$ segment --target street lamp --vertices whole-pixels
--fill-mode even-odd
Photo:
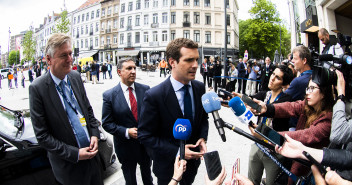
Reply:
[[[275,50],[274,59],[273,63],[274,65],[279,64],[279,54],[277,50]]]

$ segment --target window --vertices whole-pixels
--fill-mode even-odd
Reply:
[[[136,3],[136,10],[139,10],[140,8],[141,3],[140,0],[137,0]]]
[[[127,44],[128,46],[126,47],[131,47],[131,43],[132,37],[131,33],[128,33],[127,36]]]
[[[102,16],[105,16],[105,8],[102,8]]]
[[[96,22],[96,32],[100,31],[99,30],[99,22]]]
[[[210,25],[211,23],[211,14],[205,14],[205,23],[206,25]]]
[[[175,39],[175,30],[171,30],[170,39],[173,40]]]
[[[82,25],[81,27],[81,32],[82,36],[84,32],[84,29]]]
[[[228,44],[232,43],[230,42],[231,40],[231,36],[230,32],[227,32],[227,44]]]
[[[124,12],[125,12],[125,3],[121,4],[121,13]]]
[[[124,18],[121,18],[120,21],[120,28],[124,28]]]
[[[132,11],[133,7],[133,2],[129,2],[128,7],[128,11]]]
[[[93,31],[93,22],[90,26],[90,32],[92,35]]]
[[[113,19],[113,28],[117,28],[117,21],[118,23],[117,19]]]
[[[170,0],[163,0],[163,6],[166,7],[168,6],[168,1]]]
[[[118,13],[118,5],[115,5],[114,8],[114,13]]]
[[[79,48],[79,40],[77,40],[77,44],[76,48]]]
[[[110,36],[107,36],[107,39],[106,44],[109,45],[110,45],[110,38],[111,40]]]
[[[105,22],[102,22],[102,26],[101,30],[104,30],[105,28]]]
[[[86,34],[88,34],[88,25],[86,25]]]
[[[188,30],[184,30],[183,37],[189,39],[190,39],[190,31]]]
[[[95,37],[95,45],[97,48],[98,44],[98,37]]]
[[[84,16],[86,15],[82,14],[82,22],[84,22]]]
[[[90,38],[90,45],[88,45],[92,47],[93,45],[93,38]]]
[[[194,0],[194,6],[200,6],[199,0]]]
[[[78,16],[77,21],[77,23],[80,23],[80,16]]]
[[[135,25],[138,26],[140,26],[140,15],[136,15]]]
[[[100,11],[99,8],[96,12],[96,16],[98,19]]]
[[[148,15],[144,15],[144,25],[148,25],[149,23],[149,16]]]
[[[148,32],[144,32],[144,42],[148,42],[149,39],[148,38],[149,34],[148,36]]]
[[[111,13],[112,10],[112,7],[110,5],[108,8],[107,15],[111,15],[112,11]]]
[[[167,12],[163,12],[165,13],[162,13],[162,23],[167,23],[168,17],[167,16]]]
[[[135,35],[135,43],[140,43],[140,32],[136,32]]]
[[[153,31],[153,41],[156,42],[158,41],[158,32],[157,31]]]
[[[230,15],[228,13],[226,17],[227,21],[226,19],[227,23],[227,26],[231,26],[230,21]]]
[[[94,19],[94,11],[92,11],[91,14],[91,19]]]
[[[75,29],[73,29],[72,37],[75,37]]]
[[[200,12],[194,12],[194,24],[200,24]]]
[[[205,43],[211,43],[211,32],[210,31],[206,31],[205,34]]]
[[[189,6],[190,4],[189,0],[184,0],[183,3],[184,6]]]
[[[167,41],[167,31],[162,31],[162,41]]]
[[[159,23],[158,22],[158,14],[156,13],[154,14],[153,15],[153,24]]]
[[[89,11],[86,15],[86,21],[90,20],[89,19]]]
[[[124,42],[124,34],[122,32],[120,35],[120,44],[123,44]]]
[[[153,0],[153,7],[156,8],[158,7],[158,0]]]
[[[149,8],[149,0],[145,0],[144,5],[145,8]]]
[[[229,0],[226,0],[226,7],[229,8]]]
[[[127,24],[128,26],[132,26],[132,16],[129,16],[128,19],[128,23]]]
[[[116,44],[117,44],[117,34],[114,34],[113,37],[113,43]]]
[[[83,40],[82,38],[81,40],[81,48],[83,48],[84,47]]]
[[[196,42],[200,42],[200,31],[198,30],[194,30],[194,41]]]
[[[76,24],[76,17],[74,17],[74,24]]]
[[[210,0],[204,0],[204,5],[205,7],[209,7],[210,5]]]
[[[88,48],[88,39],[85,39],[85,48]]]
[[[176,12],[171,12],[171,24],[175,24],[176,22]]]
[[[184,12],[183,21],[184,22],[185,22],[189,23],[190,21],[190,12]]]
[[[176,0],[171,0],[171,6],[176,6]]]
[[[101,46],[104,46],[104,37],[102,35],[101,40]]]

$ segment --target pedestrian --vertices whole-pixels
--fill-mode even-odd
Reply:
[[[162,61],[159,63],[160,75],[161,78],[161,74],[164,73],[164,77],[166,77],[166,70],[167,64],[163,58]]]
[[[258,73],[260,68],[259,68],[257,64],[256,60],[255,58],[251,64],[248,64],[249,77],[248,76],[249,80],[248,79],[247,84],[246,91],[247,95],[252,96],[256,93],[257,77],[257,73]]]
[[[100,73],[100,66],[98,62],[95,62],[96,68],[96,73],[97,81],[99,81]]]
[[[77,70],[81,75],[82,71],[81,62],[79,62],[79,64],[77,66]]]
[[[119,60],[117,71],[122,81],[119,84],[103,93],[102,125],[106,131],[113,135],[115,146],[115,151],[122,166],[121,168],[127,185],[137,185],[136,176],[136,168],[138,163],[140,167],[142,179],[144,185],[152,185],[153,183],[151,172],[151,160],[147,153],[145,147],[137,140],[138,128],[137,130],[140,117],[141,108],[145,92],[151,87],[135,82],[136,76],[136,67],[135,62],[131,59],[126,59],[124,60]]]
[[[198,44],[190,39],[182,38],[178,38],[170,42],[166,49],[166,57],[168,62],[171,67],[171,76],[163,82],[147,91],[144,98],[138,126],[138,139],[147,149],[153,161],[153,171],[156,176],[159,185],[164,185],[169,183],[173,173],[173,165],[179,149],[179,142],[173,137],[173,126],[177,118],[182,118],[189,119],[192,125],[192,132],[190,138],[185,146],[185,158],[187,161],[187,168],[179,184],[192,184],[194,180],[201,161],[200,159],[207,150],[206,143],[208,132],[208,116],[202,107],[201,96],[205,93],[204,84],[194,79],[197,71],[199,55],[198,50]]]
[[[21,85],[24,89],[25,87],[25,77],[23,71],[23,69],[21,69]]]
[[[200,72],[203,77],[203,82],[206,87],[206,83],[208,82],[208,88],[209,86],[209,75],[208,77],[209,65],[207,59],[208,58],[204,58],[203,63],[200,64]]]
[[[92,79],[92,84],[95,84],[93,83],[97,84],[97,73],[95,61],[93,61],[91,65],[91,69],[90,67],[91,71]]]
[[[15,87],[18,88],[18,82],[17,84],[18,80],[17,69],[16,67],[14,70],[13,78],[14,78]]]
[[[272,64],[270,59],[271,58],[267,57],[265,59],[265,65],[262,69],[261,76],[262,74],[261,81],[261,91],[267,91],[269,90],[268,87],[269,80],[271,75],[275,69],[275,65]]]
[[[112,73],[111,75],[112,68],[112,64],[111,66],[110,62],[108,62],[107,67],[108,67],[108,71],[110,79],[112,79]]]
[[[36,79],[37,78],[41,76],[41,68],[39,64],[38,64],[35,70],[36,75]]]
[[[236,90],[235,88],[237,80],[238,74],[238,72],[234,64],[232,62],[230,65],[231,67],[229,71],[230,81],[227,85],[226,88],[227,91],[231,92]]]
[[[91,70],[89,65],[87,61],[85,68],[86,76],[87,77],[87,81],[91,81],[91,73],[90,72]]]
[[[33,68],[31,65],[28,71],[28,75],[30,83],[34,82],[33,81],[33,73],[32,68]]]
[[[65,34],[55,33],[48,39],[45,51],[47,61],[51,68],[50,72],[35,80],[29,87],[29,94],[31,119],[36,137],[40,146],[47,151],[47,155],[49,159],[53,173],[56,179],[60,184],[91,185],[103,185],[100,160],[98,155],[98,141],[100,137],[100,133],[98,128],[99,122],[94,116],[93,110],[86,95],[85,89],[78,72],[71,69],[72,63],[72,53],[71,38]]]
[[[209,88],[212,88],[212,85],[214,73],[214,64],[215,66],[214,60],[215,60],[213,56],[210,56],[209,61],[210,61],[209,66],[209,70],[208,74],[209,78],[208,85]]]
[[[238,75],[238,88],[237,93],[240,93],[241,92],[241,88],[242,89],[246,87],[243,87],[243,81],[245,81],[245,78],[244,80],[246,72],[245,65],[242,59],[243,58],[239,58],[239,64],[237,65]],[[242,93],[242,94],[246,94],[243,91],[244,91],[243,89]]]
[[[7,76],[8,80],[8,88],[11,89],[12,87],[12,83],[13,75],[9,69]]]
[[[104,63],[101,68],[103,75],[103,79],[108,79],[106,77],[106,73],[108,69],[106,65],[106,63]]]
[[[221,64],[219,60],[217,60],[215,64],[213,69],[214,77],[214,82],[215,87],[214,89],[216,93],[217,91],[217,87],[220,87],[221,85]]]

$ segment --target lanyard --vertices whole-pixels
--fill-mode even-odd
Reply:
[[[274,102],[276,102],[280,97],[283,93],[282,91],[275,99]],[[267,117],[263,117],[262,122],[263,123],[267,125],[266,123],[267,119]],[[267,105],[270,104],[270,100],[272,96],[272,93],[267,101],[266,105],[267,103]]]
[[[55,84],[55,86],[56,88],[63,98],[74,111],[77,115],[78,113],[76,108],[66,96],[65,94],[59,85]],[[72,99],[74,99],[74,95],[72,90],[71,87],[70,81],[67,78],[67,83],[69,87]]]

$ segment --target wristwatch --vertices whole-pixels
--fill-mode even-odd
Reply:
[[[338,96],[337,99],[337,100],[341,99],[340,100],[345,103],[346,101],[346,99],[344,95],[342,94]]]

